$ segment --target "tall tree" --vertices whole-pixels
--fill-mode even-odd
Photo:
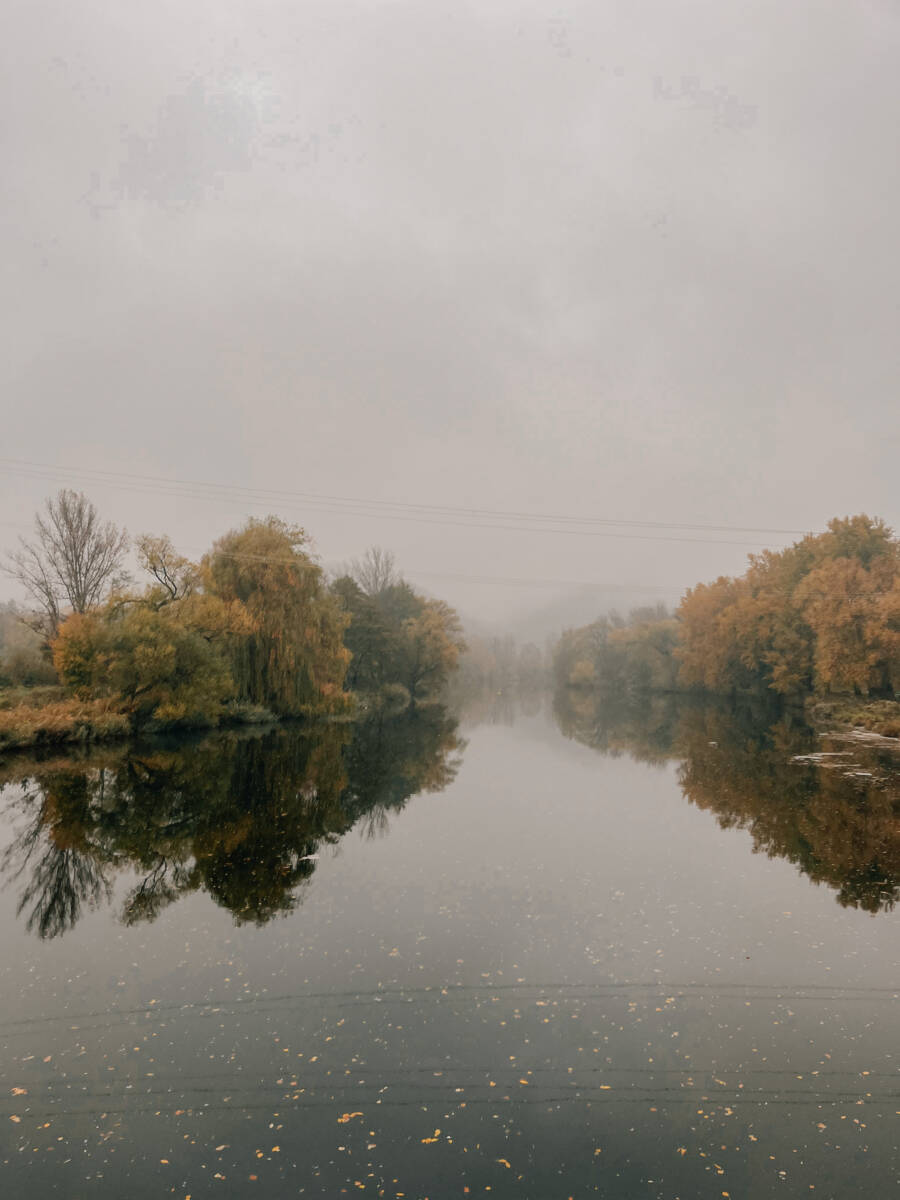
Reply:
[[[34,625],[48,641],[56,636],[61,621],[68,612],[84,614],[101,605],[111,592],[122,586],[127,580],[122,564],[129,545],[127,534],[110,522],[102,522],[94,505],[80,492],[64,489],[46,501],[44,512],[35,514],[35,532],[31,538],[20,538],[20,548],[9,555],[5,569],[22,584],[39,610]]]
[[[263,520],[251,519],[242,530],[233,531],[217,541],[202,563],[205,590],[228,603],[239,602],[246,608],[255,630],[234,644],[233,671],[240,698],[265,706],[280,715],[294,715],[341,706],[344,674],[350,656],[342,641],[347,620],[337,600],[324,586],[322,570],[306,551],[308,539],[304,531],[273,516]]]
[[[349,574],[363,592],[370,597],[375,597],[401,582],[400,577],[396,569],[393,552],[373,545],[366,551],[362,558],[353,560],[350,565]]]

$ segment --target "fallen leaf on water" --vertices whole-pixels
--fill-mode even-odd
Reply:
[[[28,1089],[19,1087],[13,1087],[11,1090],[11,1094],[15,1096],[26,1095]]]
[[[511,1169],[511,1164],[507,1159],[503,1158],[498,1158],[496,1161],[501,1165],[508,1169]]]
[[[356,1117],[360,1117],[364,1114],[359,1111],[342,1114],[338,1119],[337,1117],[338,1123],[347,1123],[352,1119]]]
[[[21,1118],[17,1115],[11,1115],[9,1119],[15,1123],[21,1123]]]

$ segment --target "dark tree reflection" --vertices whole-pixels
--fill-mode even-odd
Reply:
[[[384,716],[354,725],[333,723],[304,729],[281,727],[261,733],[227,733],[185,741],[163,740],[116,750],[98,750],[84,756],[7,765],[0,782],[20,785],[9,801],[21,811],[23,825],[1,864],[6,877],[24,883],[18,910],[27,914],[28,927],[43,937],[57,936],[72,927],[86,909],[109,901],[115,876],[122,871],[137,872],[139,879],[126,896],[120,916],[127,925],[155,919],[165,907],[190,892],[204,891],[239,921],[262,924],[297,907],[314,872],[320,848],[335,843],[357,824],[369,836],[386,828],[389,816],[422,791],[440,791],[454,779],[462,746],[455,721],[437,704],[391,717]]]
[[[892,909],[900,897],[900,760],[896,753],[818,737],[797,713],[758,701],[744,706],[705,705],[671,697],[625,705],[570,689],[557,692],[553,710],[563,733],[607,755],[626,754],[648,763],[678,762],[678,779],[687,801],[714,814],[721,827],[747,829],[757,852],[788,859],[813,880],[833,888],[840,904],[874,913]]]

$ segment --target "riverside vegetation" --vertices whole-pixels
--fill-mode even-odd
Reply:
[[[151,581],[140,590],[129,585],[121,566],[129,543],[121,531],[100,522],[94,507],[83,495],[63,490],[37,516],[35,536],[9,558],[8,569],[28,591],[34,603],[29,611],[7,607],[0,615],[0,697],[0,750],[47,742],[95,739],[139,731],[351,713],[358,707],[405,706],[433,699],[455,667],[464,644],[457,614],[443,602],[420,595],[395,572],[391,556],[375,550],[331,583],[311,554],[307,532],[276,517],[253,519],[218,540],[198,563],[179,555],[168,537],[141,536],[135,544],[138,560]]]
[[[881,735],[900,737],[900,543],[883,521],[861,515],[831,521],[823,534],[807,536],[784,550],[751,555],[748,569],[740,578],[724,577],[688,590],[674,615],[661,608],[635,610],[628,620],[612,615],[563,634],[553,655],[556,687],[613,695],[690,692],[726,698],[764,694],[807,706],[813,717],[824,722],[862,725]]]

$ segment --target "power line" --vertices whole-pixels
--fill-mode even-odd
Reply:
[[[71,468],[15,459],[0,459],[0,464],[10,473],[59,482],[81,480],[112,488],[218,501],[239,499],[254,505],[288,504],[294,507],[301,503],[307,508],[332,514],[477,528],[540,533],[560,533],[620,539],[689,542],[697,544],[731,544],[757,547],[763,543],[655,534],[618,532],[614,529],[683,530],[688,532],[763,533],[804,536],[809,531],[772,528],[607,518],[417,503],[274,489],[249,488],[245,486],[161,477],[86,468]],[[508,523],[500,525],[491,523],[494,518]],[[537,526],[526,522],[542,522]]]

